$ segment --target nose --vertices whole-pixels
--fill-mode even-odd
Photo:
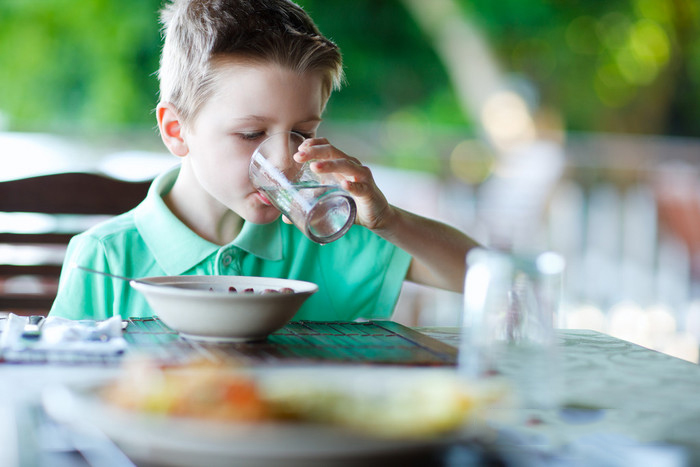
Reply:
[[[299,146],[303,143],[305,137],[293,132],[285,132],[273,136],[272,145],[270,152],[272,156],[272,162],[281,170],[285,173],[297,169],[299,165],[293,158],[294,154],[298,151]]]

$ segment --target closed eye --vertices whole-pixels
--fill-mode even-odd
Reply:
[[[257,131],[255,132],[251,132],[237,133],[237,136],[242,139],[248,141],[253,141],[261,138],[265,136],[265,132],[261,131]]]

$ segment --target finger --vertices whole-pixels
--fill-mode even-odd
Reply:
[[[345,179],[345,180],[340,181],[340,186],[345,190],[352,195],[356,197],[362,197],[371,195],[374,193],[375,189],[374,185],[370,183],[366,182],[358,182]]]
[[[282,215],[282,220],[287,224],[292,224],[292,222],[286,215]]]
[[[314,160],[310,166],[313,171],[317,173],[332,173],[350,181],[357,182],[372,180],[372,175],[370,169],[362,164],[355,158],[346,158],[344,159]]]
[[[327,139],[323,137],[316,137],[312,138],[308,138],[303,141],[300,146],[300,148],[305,147],[303,148],[310,147],[316,145],[328,145],[329,143],[328,139]]]
[[[303,144],[299,147],[297,152],[293,158],[299,162],[303,162],[311,160],[343,159],[351,159],[360,162],[348,155],[323,139],[316,139],[316,143],[307,145]]]

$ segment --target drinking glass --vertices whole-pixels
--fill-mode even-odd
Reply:
[[[524,407],[553,408],[557,406],[560,390],[560,381],[555,329],[561,297],[561,289],[564,261],[560,255],[552,252],[544,252],[532,255],[516,254],[479,248],[473,250],[467,255],[462,336],[459,354],[459,369],[466,377],[481,380],[494,377],[501,377],[511,382],[516,396]]]
[[[301,163],[296,162],[293,157],[305,138],[300,134],[293,132],[280,132],[266,138],[253,153],[249,169],[249,176],[254,187],[264,193],[271,203],[311,240],[320,244],[332,242],[345,234],[355,221],[356,211],[355,201],[339,184],[338,180],[333,174],[317,174],[310,169],[309,162]]]

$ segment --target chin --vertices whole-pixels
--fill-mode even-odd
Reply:
[[[267,224],[271,223],[275,221],[279,218],[281,214],[276,208],[271,206],[261,209],[257,209],[253,212],[246,216],[245,215],[245,220],[255,224]]]

